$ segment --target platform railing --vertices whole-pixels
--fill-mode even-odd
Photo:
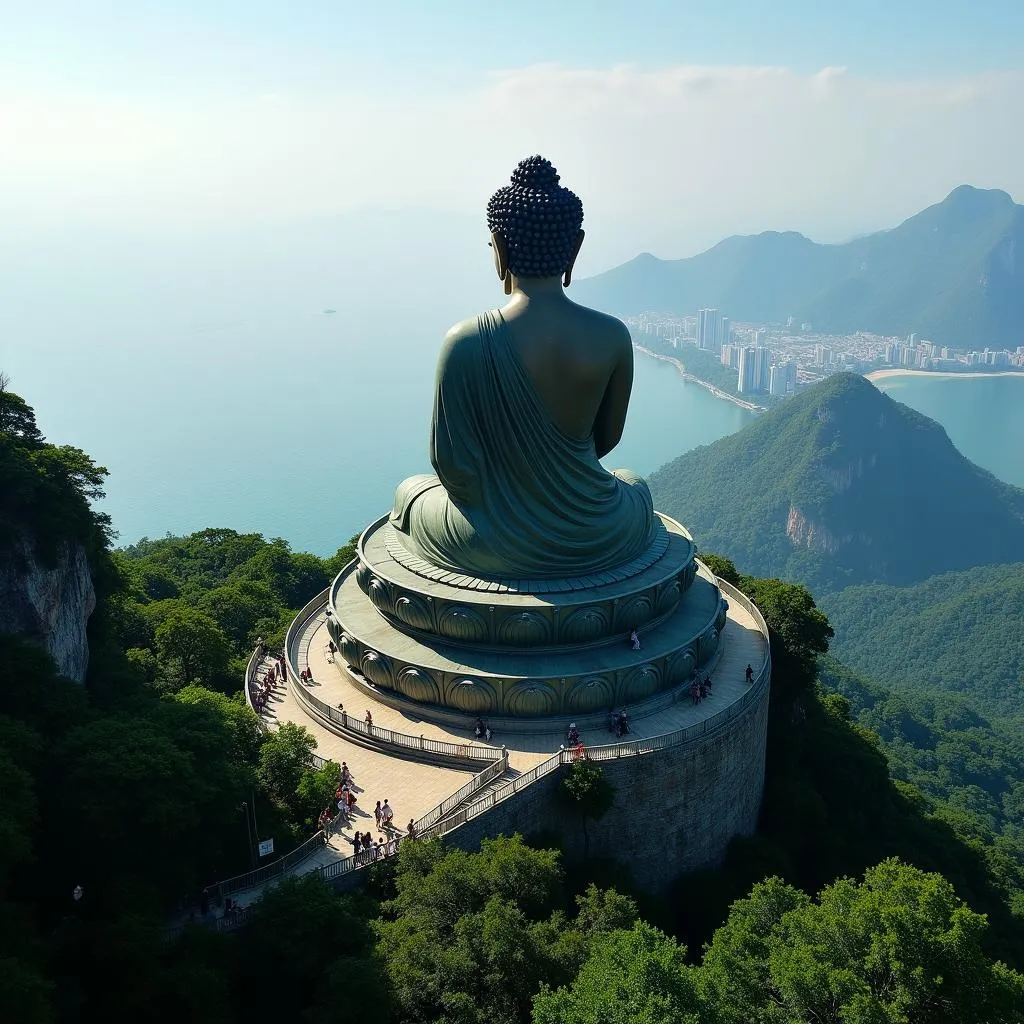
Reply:
[[[321,614],[326,606],[330,588],[327,588],[304,606],[290,626],[285,639],[286,664],[289,688],[298,701],[321,718],[325,718],[344,732],[414,753],[422,753],[463,760],[492,762],[502,757],[502,749],[493,746],[475,743],[456,743],[407,734],[376,725],[372,725],[330,705],[313,694],[301,681],[299,666],[294,656],[304,637],[309,624]]]
[[[691,726],[661,735],[633,741],[588,747],[583,755],[589,760],[600,761],[651,753],[688,743],[714,733],[732,719],[742,714],[751,704],[760,699],[770,682],[771,660],[769,630],[761,612],[747,596],[723,579],[716,577],[717,585],[728,600],[745,609],[751,616],[764,640],[765,654],[760,668],[742,697],[715,715]],[[579,754],[572,750],[562,750],[505,786],[488,793],[478,801],[459,807],[465,799],[451,802],[451,806],[458,809],[446,814],[439,812],[440,805],[424,816],[422,829],[417,824],[417,834],[425,838],[444,835],[499,803],[515,795],[548,773],[579,758]],[[323,602],[326,591],[316,599]]]

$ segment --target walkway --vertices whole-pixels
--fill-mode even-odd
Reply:
[[[475,774],[467,770],[436,766],[369,749],[333,733],[306,713],[283,682],[278,679],[262,717],[270,729],[287,720],[303,726],[316,738],[318,755],[337,762],[345,761],[352,772],[358,799],[354,829],[378,837],[372,812],[376,800],[388,797],[401,833],[410,817],[417,820],[468,782]],[[709,668],[713,681],[713,696],[695,706],[688,698],[643,717],[635,708],[628,741],[660,736],[698,724],[726,709],[748,691],[744,676],[748,663],[759,672],[767,657],[766,641],[752,615],[736,601],[731,601],[726,624],[714,663]],[[334,707],[341,701],[354,717],[362,718],[369,708],[375,725],[428,738],[461,743],[473,742],[469,715],[464,729],[443,726],[414,717],[379,701],[357,684],[342,663],[331,658],[323,611],[310,620],[296,642],[299,665],[313,669],[311,691]],[[492,743],[504,743],[509,752],[509,770],[499,783],[491,783],[482,793],[489,792],[547,760],[566,740],[561,731],[547,734],[514,734],[494,736]],[[353,829],[351,825],[285,874],[304,874],[351,856]],[[596,728],[583,730],[582,741],[589,748],[617,742],[607,730]],[[243,907],[259,899],[269,882],[232,896]],[[271,662],[267,658],[259,675],[264,675]]]
[[[334,836],[323,851],[304,860],[290,874],[302,874],[352,855],[353,831],[370,832],[374,839],[386,835],[375,827],[373,812],[375,801],[387,798],[395,813],[395,823],[403,834],[409,818],[418,819],[470,780],[474,772],[424,764],[368,749],[334,734],[309,717],[288,690],[287,685],[278,679],[261,718],[269,728],[275,728],[280,722],[291,721],[306,728],[317,740],[316,754],[340,764],[344,760],[352,773],[357,801],[353,824]],[[262,893],[261,888],[238,894],[237,899],[244,906]],[[264,676],[272,661],[266,658],[259,675]]]
[[[640,739],[666,734],[695,724],[718,713],[740,698],[746,689],[745,670],[748,663],[758,672],[766,656],[765,641],[751,614],[734,602],[730,606],[718,653],[710,669],[713,683],[713,697],[694,706],[689,698],[642,718],[631,709],[631,729],[628,739]],[[473,742],[473,716],[466,715],[464,728],[451,727],[424,720],[377,700],[355,681],[340,658],[332,661],[329,651],[325,615],[321,613],[309,622],[297,641],[301,667],[309,666],[313,673],[311,692],[333,707],[342,702],[353,718],[362,720],[368,709],[375,725],[416,736],[459,743]],[[504,744],[509,750],[511,768],[516,772],[524,772],[545,760],[566,741],[566,732],[560,731],[544,734],[496,734],[491,744]],[[616,743],[615,737],[605,728],[583,729],[581,737],[586,747]],[[293,719],[302,722],[312,721],[292,698],[292,705],[301,717]]]

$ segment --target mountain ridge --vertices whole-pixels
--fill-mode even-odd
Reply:
[[[755,575],[778,576],[827,591],[858,583],[913,584],[936,574],[981,565],[1024,561],[1024,491],[1001,481],[965,458],[953,445],[941,425],[880,392],[865,377],[839,373],[776,407],[733,435],[687,453],[658,470],[649,480],[657,507],[681,520],[707,550],[726,552]]]
[[[839,244],[817,243],[796,231],[765,231],[756,235],[731,235],[697,256],[665,261],[646,252],[611,270],[579,282],[578,297],[624,317],[651,310],[693,314],[700,307],[717,307],[737,321],[784,323],[790,315],[822,332],[848,333],[859,330],[898,335],[912,333],[955,347],[1016,345],[1024,342],[1024,209],[1006,191],[960,185],[942,200],[892,227]]]

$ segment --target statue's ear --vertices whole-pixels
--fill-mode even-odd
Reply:
[[[491,236],[491,245],[494,255],[495,268],[498,276],[504,285],[506,294],[511,294],[511,274],[508,267],[508,243],[504,235],[494,232]]]
[[[585,237],[585,232],[581,229],[574,244],[563,278],[563,286],[568,287],[571,283],[572,271],[577,257],[579,253]]]

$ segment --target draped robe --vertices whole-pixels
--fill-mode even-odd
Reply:
[[[572,576],[598,572],[627,562],[645,550],[654,535],[653,504],[645,480],[627,470],[606,471],[598,459],[592,434],[582,439],[567,436],[552,420],[509,337],[511,329],[498,310],[479,315],[476,332],[461,337],[448,347],[438,367],[429,453],[436,475],[413,476],[399,484],[390,521],[407,550],[439,567],[466,575],[508,578]]]

